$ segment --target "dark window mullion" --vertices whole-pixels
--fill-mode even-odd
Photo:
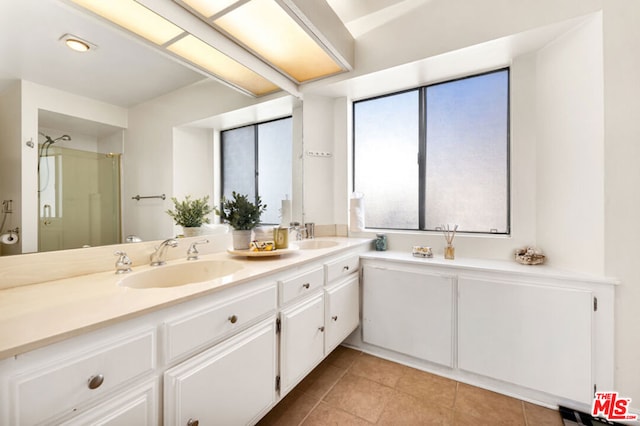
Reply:
[[[424,230],[426,226],[426,194],[425,190],[426,186],[426,88],[422,87],[419,92],[419,136],[418,143],[418,159],[419,187],[418,185],[419,215],[419,230]]]
[[[259,195],[259,152],[258,146],[259,140],[259,125],[255,124],[254,126],[254,159],[255,157],[254,166],[255,185],[254,203],[256,203]]]

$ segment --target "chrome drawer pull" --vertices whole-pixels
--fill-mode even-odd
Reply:
[[[199,421],[196,419],[192,419],[190,418],[187,423],[187,426],[197,426],[199,425]]]
[[[310,288],[310,283],[304,283],[302,286],[303,288],[308,289]]]
[[[102,374],[98,374],[100,375],[91,376],[88,381],[88,385],[89,389],[95,389],[99,388],[102,384],[104,380],[104,376]]]
[[[238,318],[236,315],[233,315],[228,318],[228,320],[233,324],[235,324],[237,322]]]

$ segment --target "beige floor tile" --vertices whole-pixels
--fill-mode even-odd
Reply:
[[[338,381],[345,373],[345,370],[326,363],[323,363],[311,372],[296,388],[296,389],[304,392],[317,399],[321,399]]]
[[[311,413],[302,424],[305,426],[368,426],[373,424],[363,419],[339,409],[331,406],[325,403],[320,403]]]
[[[563,420],[558,410],[554,410],[526,402],[524,402],[524,409],[527,426],[563,426]]]
[[[395,391],[391,388],[367,379],[347,373],[338,382],[324,398],[323,401],[330,405],[362,418],[372,423],[376,422],[380,416],[385,406]]]
[[[337,348],[332,351],[326,359],[328,363],[338,368],[342,368],[346,369],[350,367],[353,363],[363,352],[342,346],[338,346]]]
[[[396,391],[387,404],[380,418],[376,425],[401,426],[440,425],[453,425],[453,409],[439,405],[426,403],[420,399],[402,392]]]
[[[471,416],[482,419],[490,425],[506,425],[510,426],[525,425],[524,415],[522,401],[503,395],[465,384],[459,383],[457,389],[454,411],[471,415]]]
[[[423,401],[442,405],[452,409],[455,400],[457,383],[453,380],[411,368],[407,368],[406,372],[399,380],[396,386],[397,390],[407,393],[416,397]]]
[[[281,401],[264,417],[260,421],[257,425],[264,426],[297,426],[311,411],[318,403],[320,399],[314,398],[296,389],[294,389]]]
[[[492,426],[495,425],[488,420],[482,417],[476,417],[467,413],[461,412],[454,412],[454,426]]]
[[[350,374],[366,378],[389,387],[395,387],[398,382],[403,375],[407,371],[408,367],[363,353],[362,355],[357,358],[348,371]]]

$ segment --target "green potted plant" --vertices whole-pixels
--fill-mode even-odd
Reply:
[[[183,227],[183,233],[186,237],[198,235],[202,234],[201,226],[206,223],[210,223],[210,219],[206,216],[214,211],[213,207],[208,203],[209,196],[192,200],[190,195],[187,195],[183,201],[179,201],[174,197],[170,198],[174,204],[174,210],[167,210],[166,213],[173,218],[176,224]]]
[[[248,249],[251,241],[251,232],[260,222],[260,216],[265,211],[267,206],[263,205],[259,195],[255,204],[248,200],[248,196],[236,193],[234,190],[232,193],[232,199],[228,199],[223,196],[221,200],[221,208],[214,208],[215,213],[219,215],[222,221],[229,224],[233,229],[233,249]]]

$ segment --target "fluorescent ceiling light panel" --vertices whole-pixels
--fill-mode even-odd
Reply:
[[[158,45],[162,45],[182,34],[184,30],[143,6],[132,0],[71,0],[75,3],[104,18],[150,41]]]
[[[208,72],[237,87],[250,92],[257,96],[273,92],[280,88],[248,68],[244,66],[220,52],[211,46],[192,35],[188,35],[167,46],[167,49]]]
[[[303,82],[335,74],[344,70],[282,7],[273,0],[252,0],[234,9],[215,20],[214,24],[261,57],[294,79],[298,82]]]
[[[181,0],[181,2],[189,6],[195,11],[207,19],[220,12],[238,1],[239,0]]]

